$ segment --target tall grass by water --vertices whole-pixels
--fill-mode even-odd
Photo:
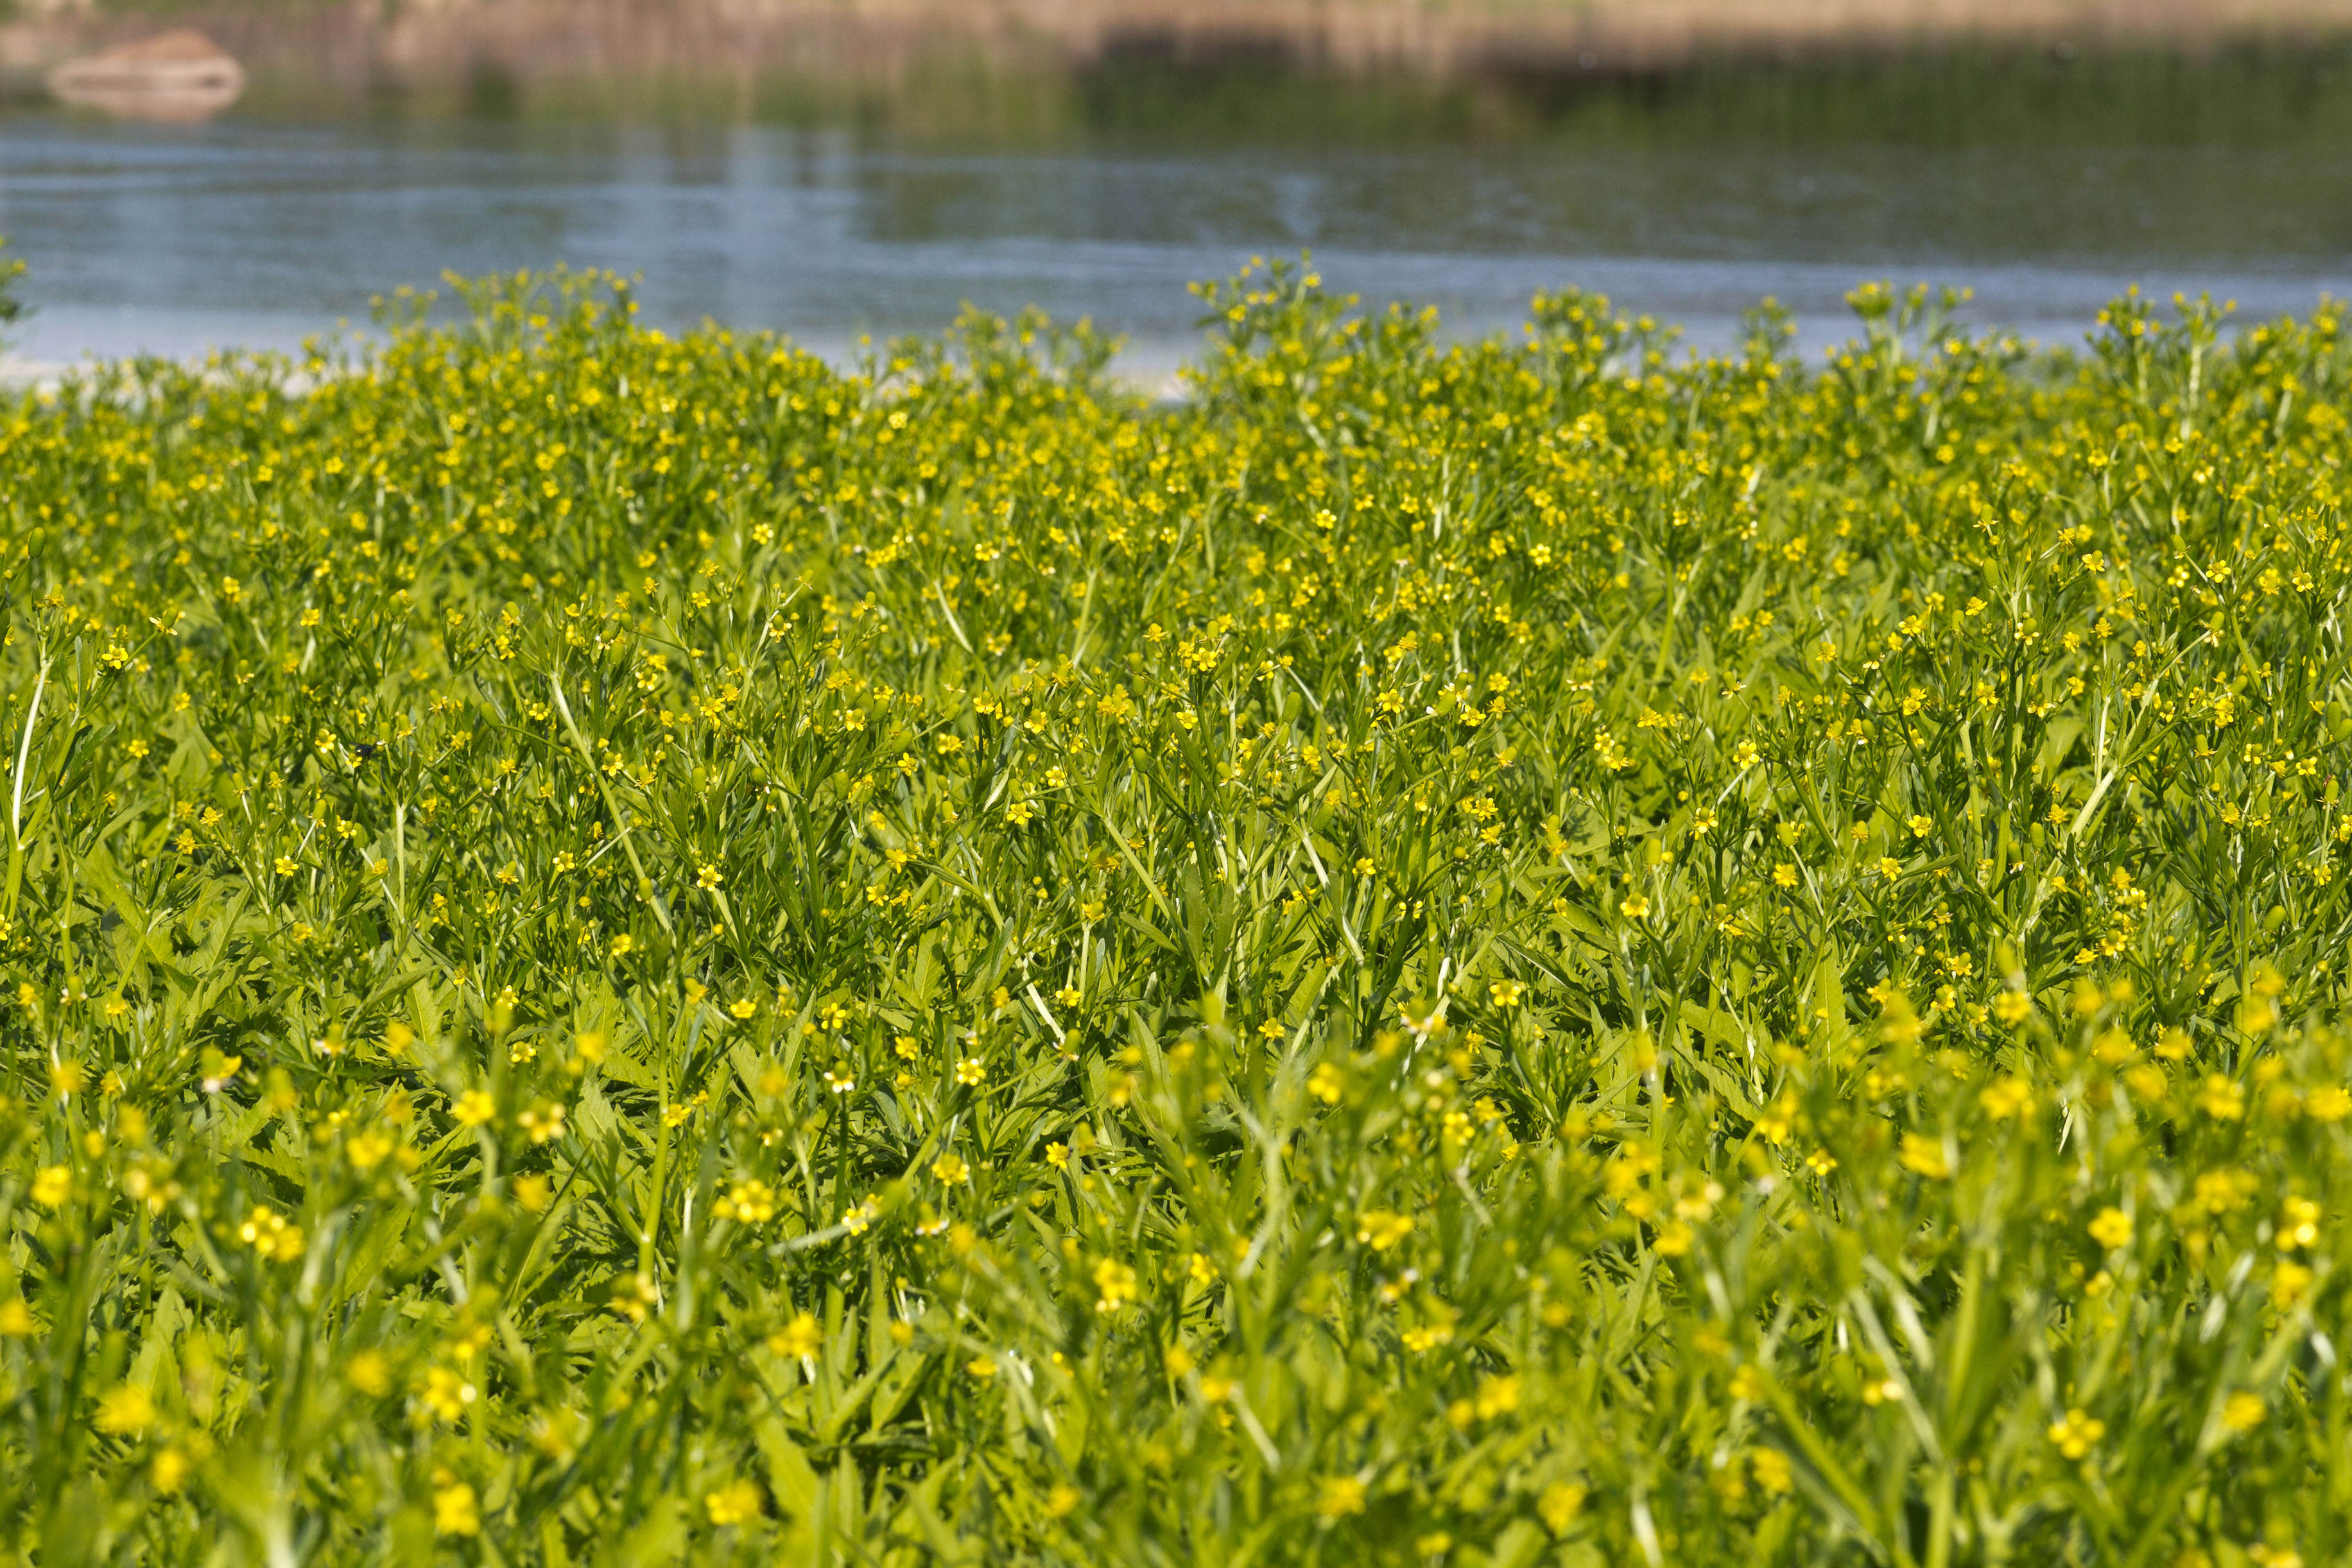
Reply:
[[[397,302],[382,345],[350,361],[116,364],[5,408],[6,872],[0,887],[0,1548],[20,1562],[1888,1563],[2286,1564],[2342,1561],[2352,1500],[2344,1343],[2347,1092],[2346,421],[2352,362],[2336,309],[2228,333],[2215,308],[2120,300],[2071,358],[1950,328],[1938,298],[1864,287],[1853,343],[1806,367],[1764,308],[1735,353],[1700,361],[1587,296],[1538,298],[1523,339],[1446,346],[1425,316],[1357,316],[1294,267],[1205,287],[1203,353],[1181,402],[1148,405],[1108,381],[1093,333],[979,318],[843,372],[761,335],[644,330],[617,279],[509,277],[464,286],[453,321]]]

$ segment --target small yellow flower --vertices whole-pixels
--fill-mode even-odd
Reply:
[[[2003,1024],[2013,1028],[2024,1022],[2032,1014],[2033,1007],[2031,998],[2021,991],[2004,989],[1992,1003],[1992,1012]]]
[[[1619,907],[1621,915],[1627,919],[1638,921],[1646,917],[1650,908],[1649,901],[1641,894],[1632,894],[1622,900]]]
[[[785,1358],[799,1359],[814,1357],[821,1349],[823,1339],[821,1328],[813,1314],[803,1311],[768,1337],[766,1343],[771,1352]]]
[[[1352,1477],[1326,1477],[1319,1481],[1315,1511],[1319,1519],[1330,1521],[1362,1512],[1365,1507],[1366,1489],[1361,1481]]]
[[[58,1165],[39,1168],[31,1186],[31,1196],[35,1203],[44,1207],[54,1209],[62,1207],[70,1193],[71,1171],[68,1166]]]
[[[114,1436],[134,1436],[157,1424],[158,1414],[149,1391],[136,1385],[123,1384],[100,1396],[95,1424],[100,1433]]]
[[[36,1333],[38,1325],[26,1302],[20,1297],[13,1297],[0,1302],[0,1338],[26,1338]]]
[[[1979,1102],[1994,1120],[2006,1120],[2027,1113],[2032,1108],[2032,1092],[2025,1083],[2014,1078],[2003,1078],[1979,1092]]]
[[[965,1364],[965,1371],[972,1377],[984,1383],[994,1378],[997,1370],[995,1362],[988,1356],[977,1356]]]
[[[1934,831],[1935,822],[1925,815],[1913,815],[1907,821],[1907,826],[1914,836],[1925,838]]]
[[[1139,1288],[1136,1270],[1131,1267],[1113,1260],[1103,1260],[1097,1264],[1093,1271],[1093,1280],[1098,1293],[1095,1310],[1101,1313],[1113,1314],[1136,1299]]]
[[[2302,1300],[2315,1277],[2312,1270],[2288,1260],[2281,1260],[2273,1275],[2270,1295],[2273,1305],[2283,1310],[2292,1307]]]
[[[2078,1407],[2068,1410],[2063,1419],[2048,1427],[2048,1437],[2069,1460],[2084,1458],[2104,1436],[2105,1429],[2104,1422],[2089,1416],[2084,1410]]]
[[[2242,1391],[2232,1395],[2225,1402],[2221,1416],[2222,1425],[2232,1433],[2244,1433],[2262,1424],[2266,1415],[2266,1403],[2260,1396]]]
[[[469,1090],[460,1096],[453,1111],[454,1118],[464,1127],[479,1127],[494,1121],[497,1114],[496,1101],[488,1092],[481,1090]]]
[[[714,1526],[724,1527],[743,1523],[758,1518],[762,1512],[764,1499],[760,1488],[751,1480],[739,1479],[726,1487],[707,1494],[705,1500],[709,1520]]]
[[[473,1536],[479,1532],[480,1523],[477,1495],[472,1486],[460,1482],[442,1488],[435,1492],[435,1532],[441,1535]]]
[[[445,1423],[456,1423],[479,1396],[477,1387],[456,1372],[445,1367],[429,1368],[420,1396],[431,1414]]]
[[[717,866],[705,862],[699,866],[695,885],[703,890],[715,890],[720,885],[721,877]]]
[[[1489,995],[1491,1003],[1498,1009],[1509,1009],[1518,1005],[1524,994],[1524,984],[1514,980],[1497,981],[1490,986]]]
[[[2089,1233],[2105,1249],[2115,1250],[2128,1246],[2133,1239],[2135,1228],[2132,1218],[2118,1207],[2109,1207],[2103,1209],[2089,1224]]]
[[[2244,1113],[2244,1092],[2242,1085],[2225,1075],[2214,1072],[2206,1078],[2197,1095],[2198,1105],[2207,1115],[2218,1120],[2241,1120]]]
[[[1538,1500],[1538,1511],[1547,1528],[1555,1535],[1563,1533],[1581,1513],[1589,1490],[1580,1483],[1554,1482],[1546,1489]]]
[[[280,855],[276,860],[274,863],[277,873],[282,876],[290,876],[296,874],[299,869],[299,864],[290,857]]]
[[[193,1466],[188,1455],[175,1446],[163,1449],[157,1454],[150,1469],[150,1481],[159,1494],[166,1496],[174,1495],[184,1488]]]
[[[356,1392],[372,1398],[383,1396],[391,1391],[392,1382],[389,1364],[382,1353],[370,1349],[354,1354],[344,1364],[343,1373],[345,1380]]]
[[[984,1082],[987,1075],[986,1062],[976,1057],[965,1057],[959,1061],[955,1071],[955,1079],[959,1084],[967,1087],[977,1087]]]
[[[1897,1160],[1904,1167],[1929,1179],[1946,1179],[1952,1174],[1941,1140],[1915,1133],[1903,1134]]]
[[[738,1020],[747,1020],[755,1016],[758,1009],[758,1004],[751,998],[747,998],[738,1000],[730,1006],[729,1012]]]

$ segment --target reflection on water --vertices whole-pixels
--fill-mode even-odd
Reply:
[[[1975,287],[1974,318],[2049,339],[2072,335],[2125,283],[2233,296],[2249,313],[2305,310],[2322,292],[2352,293],[2352,139],[2293,132],[2341,112],[2328,93],[2260,135],[2121,136],[2074,125],[2063,134],[1964,136],[1944,124],[1811,111],[1779,94],[1780,133],[1699,108],[1651,124],[1619,105],[1605,133],[1503,137],[1185,136],[1159,126],[991,150],[771,124],[633,127],[574,120],[227,118],[202,128],[134,127],[39,112],[0,119],[0,225],[34,266],[37,316],[21,350],[42,361],[142,349],[184,354],[211,342],[280,343],[365,311],[370,294],[462,274],[565,262],[641,273],[656,319],[778,328],[824,351],[844,351],[858,334],[936,329],[966,299],[1004,312],[1032,302],[1129,334],[1139,374],[1158,375],[1190,344],[1193,313],[1185,281],[1227,271],[1253,252],[1312,248],[1326,277],[1370,299],[1435,304],[1459,331],[1513,325],[1532,291],[1579,284],[1723,341],[1740,309],[1769,293],[1795,307],[1813,342],[1843,334],[1842,292],[1864,276],[1926,277]]]

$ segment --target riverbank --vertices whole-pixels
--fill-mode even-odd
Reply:
[[[1095,68],[1124,63],[1278,67],[1356,76],[1403,72],[1446,80],[1533,73],[1658,71],[1715,57],[1780,57],[1955,48],[2211,51],[2352,35],[2352,0],[1486,0],[1439,7],[1411,0],[446,0],[394,7],[353,3],[265,5],[214,1],[118,13],[69,3],[26,7],[0,27],[0,71],[21,85],[63,59],[136,37],[168,21],[201,26],[272,89],[457,91],[485,99],[564,83],[674,81],[699,93],[751,93],[777,76],[869,83],[950,68],[1002,74]]]

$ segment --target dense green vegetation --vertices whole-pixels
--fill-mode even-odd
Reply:
[[[1359,317],[1280,268],[1204,289],[1210,335],[1184,402],[1150,407],[1108,383],[1092,335],[978,319],[845,374],[765,337],[643,330],[614,280],[487,281],[445,325],[410,302],[361,359],[110,366],[0,413],[8,864],[0,889],[0,1552],[30,1563],[806,1562],[2321,1564],[2352,1551],[2345,1333],[2347,863],[2347,343],[2335,313],[2223,334],[2214,311],[2120,301],[2077,359],[1948,332],[1932,299],[1863,289],[1854,343],[1808,369],[1765,310],[1737,356],[1696,361],[1590,297],[1538,299],[1524,342],[1444,346],[1416,316]]]

